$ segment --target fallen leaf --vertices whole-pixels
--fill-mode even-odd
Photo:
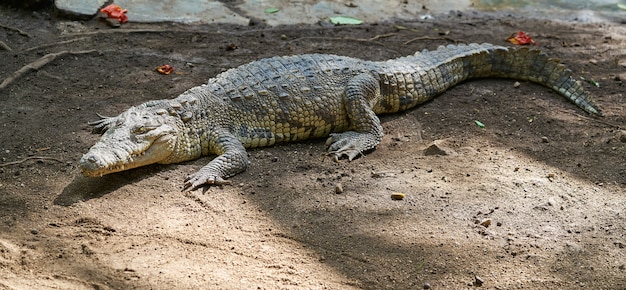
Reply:
[[[278,8],[267,8],[263,11],[267,14],[271,14],[279,12],[281,10]]]
[[[516,45],[521,45],[536,44],[534,40],[529,36],[523,32],[521,31],[520,31],[516,33],[512,33],[509,38],[505,39],[508,41]]]
[[[232,43],[230,45],[226,46],[226,50],[229,51],[235,50],[239,47],[236,44]]]
[[[481,122],[477,120],[474,120],[474,122],[477,126],[481,128],[485,128],[485,125]]]
[[[363,23],[363,21],[359,19],[353,17],[347,16],[334,16],[329,18],[331,23],[337,25],[358,25]]]
[[[391,194],[391,199],[396,200],[403,200],[405,198],[405,194],[399,192],[395,192]]]
[[[174,71],[174,69],[171,65],[167,64],[164,64],[164,65],[157,67],[156,70],[158,72],[161,74],[168,75],[172,72]]]
[[[115,19],[121,23],[126,23],[128,20],[128,16],[127,18],[126,14],[128,11],[127,9],[123,9],[119,6],[114,4],[111,4],[101,9],[100,10],[101,13],[105,14],[107,18],[110,18]]]
[[[596,81],[589,79],[583,78],[585,77],[580,76],[580,79],[589,83],[597,87],[600,87],[600,83]]]

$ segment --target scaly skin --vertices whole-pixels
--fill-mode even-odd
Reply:
[[[337,158],[346,157],[351,160],[380,143],[383,135],[381,124],[376,115],[407,110],[430,99],[462,81],[472,78],[499,77],[531,81],[551,88],[587,112],[596,115],[602,115],[581,85],[564,66],[536,50],[506,48],[489,44],[472,44],[445,47],[383,62],[372,62],[340,56],[315,54],[263,59],[225,72],[209,80],[207,84],[192,88],[174,99],[151,101],[130,109],[116,117],[106,118],[92,123],[95,132],[104,133],[101,139],[80,160],[81,171],[88,176],[98,176],[155,163],[167,164],[190,160],[211,154],[218,155],[210,163],[185,180],[184,189],[194,190],[204,185],[227,184],[225,179],[245,170],[249,164],[246,148],[268,146],[278,143],[328,136],[329,154]]]

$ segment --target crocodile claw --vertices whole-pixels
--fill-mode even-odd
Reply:
[[[352,145],[348,145],[334,151],[329,151],[326,156],[332,156],[334,161],[336,162],[343,157],[347,157],[349,161],[351,161],[357,157],[363,155],[363,152],[360,151],[354,148],[352,148]]]
[[[197,173],[187,177],[182,191],[194,191],[205,185],[209,186],[214,185],[229,185],[233,183],[229,180],[226,180],[221,177],[217,176],[210,176],[202,175]]]
[[[369,133],[362,133],[351,131],[346,131],[348,132],[330,134],[330,136],[325,143],[328,147],[328,155],[333,157],[335,161],[345,156],[350,161],[362,155],[364,152],[373,148],[378,143],[372,140],[376,139]]]

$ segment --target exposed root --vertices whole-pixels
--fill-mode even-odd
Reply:
[[[324,40],[347,41],[358,42],[367,42],[375,44],[382,46],[395,53],[399,53],[397,51],[390,48],[384,43],[376,41],[381,38],[390,37],[396,35],[396,33],[389,33],[387,34],[377,35],[370,38],[359,38],[339,37],[335,37],[313,36],[308,36],[296,38],[290,40],[287,42],[292,42],[304,40],[313,40],[317,39]]]
[[[2,163],[1,162],[0,167],[3,167],[11,165],[15,165],[20,164],[29,160],[52,160],[60,163],[64,162],[56,158],[51,157],[39,156],[29,156],[31,157],[27,157],[21,160],[4,163]]]
[[[313,36],[309,36],[301,37],[289,40],[291,42],[309,39],[313,39],[332,40],[345,40],[361,42],[376,42],[374,41],[380,38],[390,37],[396,35],[396,33],[387,33],[389,34],[377,35],[376,36],[369,38],[353,38],[333,37]]]
[[[23,50],[23,52],[26,52],[39,49],[42,48],[66,44],[78,41],[87,40],[91,38],[89,37],[78,37],[80,38],[76,38],[58,42],[46,44],[30,48]]]
[[[0,28],[3,28],[8,30],[12,30],[17,32],[21,35],[28,37],[32,37],[28,33],[20,29],[6,25],[2,24],[0,24]]]
[[[51,53],[44,56],[31,63],[28,64],[16,71],[10,76],[0,83],[0,90],[4,89],[14,81],[30,71],[35,71],[41,68],[54,60],[58,57],[67,54],[74,54],[72,55],[80,54],[84,54],[94,52],[97,50],[86,50],[84,51],[79,51],[73,52],[67,51],[63,51],[55,53]]]
[[[124,33],[128,34],[137,33],[162,33],[169,32],[173,33],[186,32],[193,32],[193,31],[182,29],[168,29],[150,28],[145,29],[114,29],[100,30],[84,32],[74,33],[69,33],[60,36],[63,37],[86,36],[98,35],[117,34]]]
[[[8,51],[11,51],[12,50],[7,44],[2,41],[0,41],[0,49]]]
[[[606,121],[599,118],[596,118],[583,115],[576,113],[575,114],[575,115],[582,119],[589,120],[587,121],[599,123],[607,126],[612,127],[617,129],[626,130],[626,127],[625,127],[622,125]]]
[[[458,43],[463,42],[452,38],[446,37],[439,37],[421,36],[423,37],[419,37],[411,39],[403,43],[405,45],[407,45],[413,42],[423,40],[446,40],[454,43]]]

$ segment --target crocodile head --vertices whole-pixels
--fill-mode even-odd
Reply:
[[[94,125],[94,132],[103,134],[101,138],[79,161],[79,165],[84,175],[94,177],[155,163],[163,163],[171,157],[181,141],[182,135],[182,122],[180,118],[167,113],[166,109],[158,109],[145,104],[138,107],[133,107],[116,117],[109,118],[103,117],[103,119],[89,124]]]

